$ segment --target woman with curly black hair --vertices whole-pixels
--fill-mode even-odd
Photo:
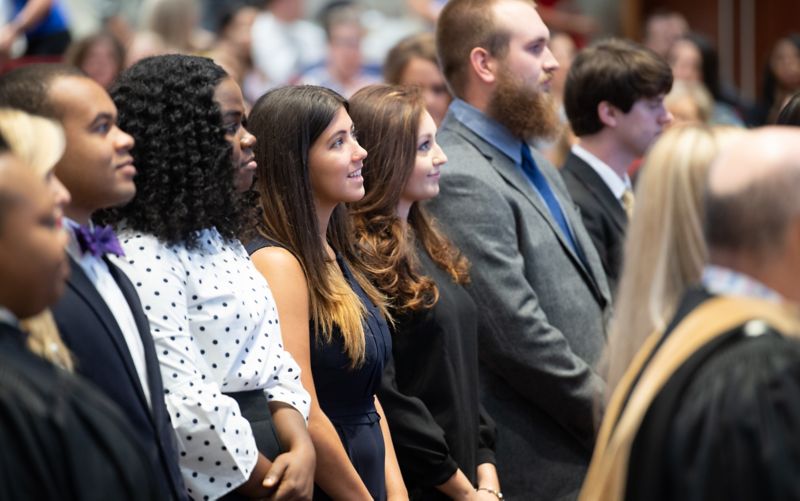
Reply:
[[[468,261],[441,231],[420,203],[439,194],[439,172],[448,159],[435,140],[436,126],[425,106],[423,95],[417,88],[373,84],[360,90],[350,100],[350,110],[362,143],[370,152],[369,163],[364,172],[365,196],[349,205],[362,258],[368,276],[386,296],[392,298],[391,312],[395,320],[392,331],[393,361],[386,370],[378,394],[387,416],[401,469],[413,500],[462,499],[494,499],[501,493],[494,461],[495,426],[480,403],[478,389],[477,307],[463,286],[469,281]]]
[[[178,54],[144,59],[121,74],[111,93],[119,111],[119,124],[137,141],[132,152],[137,169],[135,198],[127,205],[105,214],[103,219],[119,227],[125,255],[122,266],[136,284],[155,342],[165,388],[165,399],[176,434],[183,476],[192,499],[217,498],[235,490],[238,497],[310,498],[316,457],[305,427],[310,400],[299,379],[299,367],[283,348],[277,314],[269,286],[256,270],[236,237],[248,215],[242,203],[253,180],[255,138],[246,131],[242,94],[237,84],[209,59]]]
[[[407,497],[381,407],[375,396],[385,365],[391,355],[391,340],[385,318],[384,298],[361,272],[361,264],[354,248],[345,204],[364,197],[361,169],[367,153],[357,143],[345,99],[330,89],[313,86],[284,87],[268,92],[255,103],[251,115],[252,130],[260,140],[255,150],[258,163],[257,188],[263,213],[256,225],[258,236],[246,244],[254,262],[273,287],[287,348],[301,365],[303,384],[313,397],[308,428],[317,452],[315,499],[380,500]]]

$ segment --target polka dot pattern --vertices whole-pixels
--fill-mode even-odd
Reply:
[[[117,261],[135,284],[150,323],[164,383],[166,403],[177,439],[183,478],[194,499],[217,498],[241,484],[247,479],[257,459],[257,451],[249,424],[240,414],[238,404],[224,393],[263,389],[269,400],[284,402],[295,407],[307,418],[310,400],[299,379],[299,367],[283,348],[277,312],[268,284],[254,267],[241,243],[224,241],[214,229],[203,230],[201,247],[190,251],[182,247],[167,247],[151,236],[127,232],[119,234],[126,256]]]

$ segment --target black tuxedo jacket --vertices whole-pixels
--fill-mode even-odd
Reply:
[[[148,405],[123,334],[110,309],[78,263],[70,257],[71,273],[63,296],[52,309],[60,334],[76,359],[76,372],[92,382],[108,397],[120,407],[132,426],[132,430],[149,453],[152,464],[161,466],[157,468],[164,497],[182,500],[187,498],[179,467],[174,435],[163,398],[164,391],[157,357],[147,318],[144,313],[135,288],[122,271],[106,259],[110,271],[128,303],[135,319],[143,343],[152,409]]]
[[[573,200],[579,208],[583,222],[598,252],[609,283],[612,294],[615,295],[618,281],[621,273],[625,235],[627,227],[627,216],[619,201],[613,194],[600,176],[583,160],[571,152],[561,170],[562,176]]]

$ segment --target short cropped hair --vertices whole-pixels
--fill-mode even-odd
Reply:
[[[789,226],[793,219],[800,214],[800,199],[796,195],[800,190],[800,167],[790,166],[776,171],[760,178],[734,193],[718,194],[707,188],[704,201],[706,217],[704,227],[705,237],[710,251],[721,250],[739,253],[744,253],[762,258],[769,256],[771,252],[780,251],[785,240]]]
[[[600,42],[579,52],[573,62],[566,79],[564,95],[565,110],[573,131],[578,137],[599,132],[604,126],[598,115],[598,105],[605,100],[625,113],[629,112],[634,103],[641,98],[652,98],[670,91],[673,79],[671,70],[667,63],[653,52],[638,44],[620,39],[609,39]]]
[[[50,87],[57,78],[73,76],[85,77],[84,73],[77,68],[66,64],[43,63],[24,66],[11,71],[0,77],[0,107],[6,107],[15,108],[36,115],[57,119],[61,119],[61,111],[54,106],[49,95]]]
[[[507,53],[511,34],[498,24],[492,9],[499,0],[450,0],[442,10],[437,21],[436,42],[440,65],[451,91],[455,96],[463,98],[468,76],[470,53],[476,47],[483,47],[493,56],[501,58]],[[535,5],[533,0],[518,0]]]

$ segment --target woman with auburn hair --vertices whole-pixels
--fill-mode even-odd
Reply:
[[[0,110],[0,134],[6,141],[14,154],[39,175],[43,177],[55,201],[56,207],[56,221],[60,228],[63,208],[70,200],[70,194],[54,173],[54,167],[63,154],[66,143],[63,129],[60,124],[52,120],[14,109],[6,108]],[[74,363],[69,351],[62,341],[51,312],[48,309],[33,317],[21,320],[20,327],[28,333],[28,346],[33,352],[51,362],[69,371],[73,369]]]
[[[413,499],[496,499],[501,491],[494,463],[494,425],[480,404],[478,390],[478,355],[476,306],[464,287],[469,280],[467,260],[440,230],[420,203],[439,194],[439,173],[447,158],[435,140],[436,128],[419,89],[375,84],[361,90],[351,98],[351,112],[362,142],[370,153],[364,173],[366,197],[349,205],[355,224],[359,248],[369,277],[391,301],[390,310],[395,320],[393,328],[393,363],[387,368],[379,395],[387,415],[401,469]]]
[[[257,184],[262,214],[255,224],[256,235],[247,245],[253,261],[270,283],[275,297],[286,348],[300,364],[302,382],[312,397],[308,428],[317,453],[315,499],[378,500],[407,497],[382,409],[375,395],[386,363],[391,358],[391,339],[385,317],[385,299],[361,272],[362,264],[351,241],[352,232],[345,204],[360,200],[364,195],[362,169],[366,151],[358,144],[346,100],[332,90],[314,86],[295,86],[271,90],[255,103],[250,118],[251,129],[259,140],[255,150],[258,165]]]
[[[698,281],[707,258],[707,252],[702,233],[703,204],[702,200],[708,169],[722,146],[736,138],[739,129],[728,126],[685,125],[671,128],[658,139],[645,159],[636,189],[636,209],[627,234],[624,265],[607,348],[608,399],[647,337],[664,329],[674,314],[678,303],[687,286]]]

